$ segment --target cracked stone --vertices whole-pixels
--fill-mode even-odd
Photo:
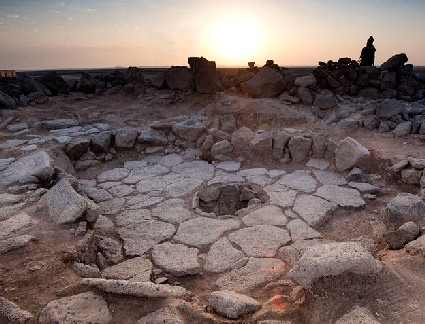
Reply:
[[[321,198],[309,195],[300,195],[295,201],[294,205],[293,210],[299,215],[311,226],[316,227],[320,226],[326,222],[332,212],[337,208],[337,204],[328,201]]]
[[[233,247],[233,246],[227,238],[223,237],[212,245],[207,255],[204,270],[215,273],[220,273],[225,271],[231,269],[234,264],[246,256],[241,251]]]
[[[242,220],[247,226],[262,225],[270,225],[285,226],[288,222],[287,218],[283,213],[281,208],[277,206],[269,205],[271,206],[266,206],[259,209],[245,216]]]
[[[318,189],[315,195],[323,198],[329,201],[337,204],[342,207],[361,207],[365,205],[365,201],[362,198],[358,190],[354,189],[345,188],[333,185],[324,185]]]
[[[152,258],[153,262],[166,272],[172,275],[177,276],[193,275],[199,273],[199,269],[198,256],[199,250],[195,248],[190,248],[182,244],[175,244],[168,242],[166,242],[161,244],[153,246],[152,251]]]

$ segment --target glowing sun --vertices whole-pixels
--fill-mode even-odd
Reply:
[[[212,25],[211,32],[211,39],[214,52],[228,64],[245,64],[247,60],[252,60],[260,45],[261,37],[261,29],[258,23],[254,19],[247,17],[235,15],[229,15],[217,21]]]

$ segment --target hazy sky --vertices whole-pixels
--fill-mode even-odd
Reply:
[[[283,0],[259,1],[217,0],[213,1],[195,0],[0,0],[0,69],[68,68],[77,67],[152,66],[186,65],[188,56],[203,56],[216,61],[219,66],[232,65],[245,66],[248,61],[255,61],[262,66],[268,58],[282,66],[301,65],[317,65],[318,61],[348,57],[357,58],[369,35],[374,35],[377,50],[375,63],[380,64],[393,54],[404,52],[408,55],[410,64],[425,65],[425,0]]]

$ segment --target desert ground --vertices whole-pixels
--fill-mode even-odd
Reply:
[[[45,102],[0,111],[0,297],[0,323],[365,323],[425,323],[425,243],[424,239],[425,195],[425,136],[418,133],[400,132],[398,125],[387,131],[364,127],[363,119],[370,114],[370,108],[389,104],[383,99],[372,99],[354,95],[335,95],[335,104],[321,115],[308,104],[280,96],[272,98],[255,98],[231,88],[208,94],[152,87],[150,83],[162,70],[143,71],[147,86],[140,94],[121,85],[95,94],[76,92],[49,97]],[[414,109],[425,112],[424,100],[406,101],[391,98],[409,112]],[[311,74],[313,69],[288,69],[294,80]],[[79,78],[80,74],[62,74],[65,79]]]

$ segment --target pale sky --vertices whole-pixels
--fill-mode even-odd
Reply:
[[[379,65],[394,54],[404,52],[408,55],[410,64],[425,65],[425,0],[273,0],[269,1],[251,0],[244,1],[232,0],[121,0],[0,0],[0,69],[37,69],[90,67],[186,65],[188,56],[202,56],[216,61],[219,66],[244,66],[251,60],[262,66],[268,58],[283,66],[305,65],[314,66],[320,61],[336,60],[340,57],[358,58],[361,50],[370,35],[374,36],[377,50],[375,63]]]

